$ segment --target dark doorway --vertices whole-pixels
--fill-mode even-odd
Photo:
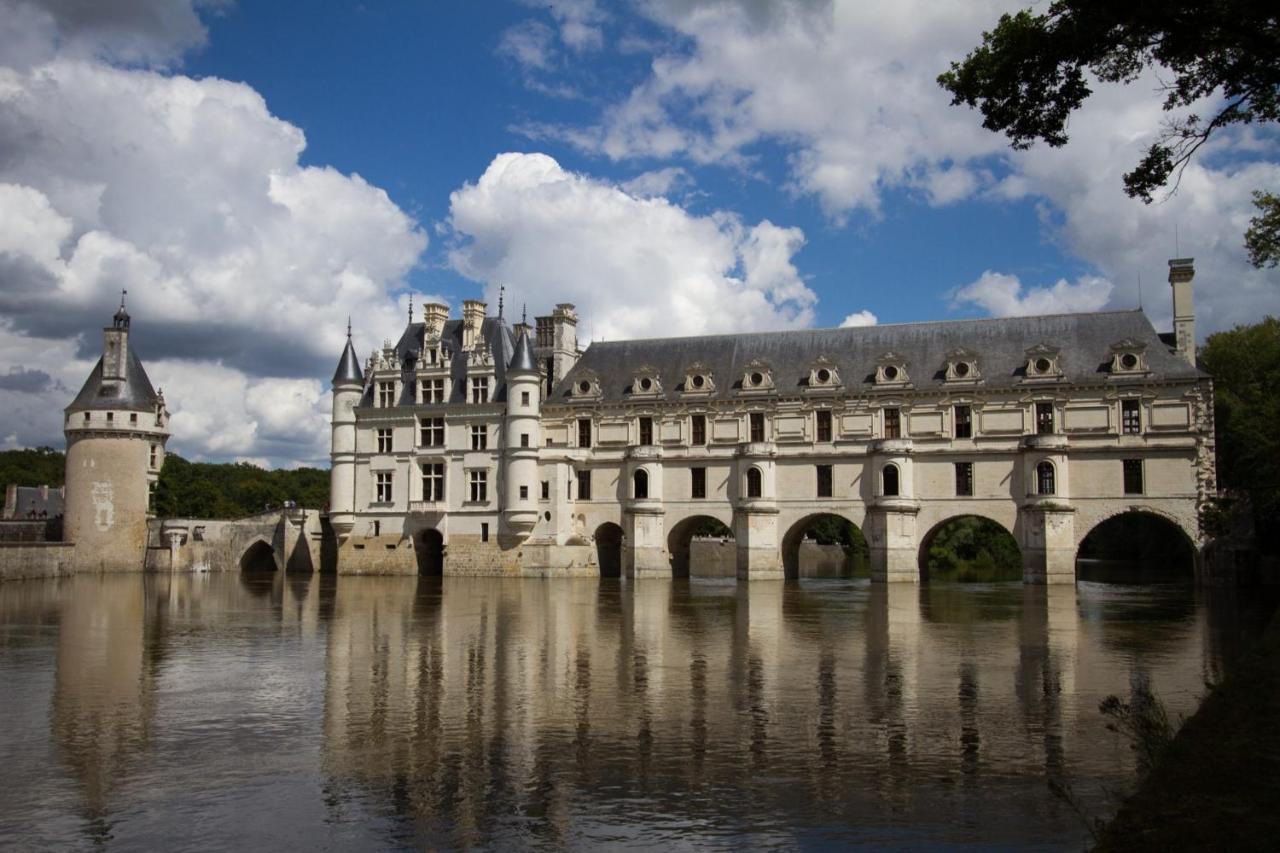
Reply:
[[[606,522],[598,527],[594,536],[597,553],[597,559],[601,577],[610,578],[617,578],[621,576],[621,556],[623,533],[622,528],[617,524]]]
[[[277,566],[272,547],[264,541],[258,540],[245,551],[240,560],[240,569],[245,572],[273,572],[277,570]]]
[[[443,575],[444,559],[444,547],[443,536],[437,529],[428,529],[420,532],[416,546],[416,552],[419,575],[438,576]]]
[[[920,549],[919,564],[922,581],[941,582],[984,582],[1021,581],[1023,574],[1021,553],[1015,537],[997,521],[975,515],[964,515],[947,519],[937,525],[923,538]]]
[[[1129,511],[1100,522],[1082,541],[1077,552],[1076,569],[1077,580],[1110,583],[1191,583],[1194,579],[1194,545],[1177,524],[1154,513],[1138,511]]]

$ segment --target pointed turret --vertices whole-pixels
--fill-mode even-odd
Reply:
[[[348,327],[346,344],[333,378],[332,383],[335,385],[340,383],[353,382],[363,383],[363,374],[353,346],[350,324]]]
[[[527,327],[522,326],[516,341],[512,358],[507,368],[508,375],[519,373],[538,373],[538,366],[534,355],[532,343],[527,332]]]
[[[363,374],[352,343],[350,323],[348,324],[346,345],[332,381],[331,453],[330,522],[339,539],[345,538],[354,526],[355,488],[356,421],[354,410],[359,404],[363,389]]]

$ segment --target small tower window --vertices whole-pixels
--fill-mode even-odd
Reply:
[[[817,483],[816,496],[820,498],[831,498],[833,495],[833,466],[828,464],[816,465]]]
[[[1056,490],[1055,475],[1055,470],[1053,464],[1046,460],[1039,463],[1036,468],[1037,482],[1037,494],[1043,496],[1054,495]]]
[[[899,409],[895,408],[886,408],[884,411],[884,438],[891,439],[901,438],[901,414]]]
[[[520,436],[520,446],[523,448],[528,448],[530,445],[530,435],[527,433],[522,433]]]
[[[955,464],[955,472],[956,496],[973,496],[973,463],[969,462],[960,462]]]
[[[106,412],[106,421],[109,423],[114,420],[114,413],[110,412]]]
[[[816,419],[816,440],[819,442],[828,442],[832,441],[832,414],[830,410],[819,410],[815,413]]]
[[[706,467],[693,467],[691,470],[691,498],[696,499],[706,499]]]
[[[138,420],[138,416],[137,413],[130,413],[130,424],[137,424]]]
[[[1052,402],[1045,402],[1043,403],[1037,403],[1035,407],[1036,417],[1036,428],[1037,434],[1043,435],[1055,433],[1054,406]]]
[[[890,497],[898,496],[900,491],[899,470],[897,466],[893,464],[888,464],[883,468],[882,475],[882,479],[883,495]]]
[[[1140,434],[1141,428],[1140,401],[1136,399],[1126,399],[1121,401],[1122,431],[1125,434]]]
[[[648,475],[644,469],[638,469],[633,475],[633,497],[636,499],[647,499],[649,495],[648,484],[649,486]]]
[[[707,443],[706,430],[706,415],[696,414],[691,416],[691,445],[696,446],[702,446]]]
[[[527,408],[530,404],[530,393],[527,391],[521,391],[521,405]]]
[[[758,498],[762,497],[762,475],[760,469],[753,467],[748,470],[746,475],[747,495],[748,498]]]
[[[1123,464],[1123,486],[1125,495],[1140,495],[1144,493],[1144,484],[1142,459],[1124,459]]]

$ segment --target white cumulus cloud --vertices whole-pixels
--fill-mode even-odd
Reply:
[[[872,326],[878,323],[877,315],[865,309],[860,311],[847,315],[839,325],[843,328],[852,327]]]
[[[1019,277],[987,270],[973,282],[959,289],[954,295],[955,302],[976,304],[992,316],[1005,317],[1087,312],[1100,310],[1107,305],[1113,286],[1110,281],[1096,276],[1082,276],[1073,283],[1061,279],[1049,286],[1024,287]]]

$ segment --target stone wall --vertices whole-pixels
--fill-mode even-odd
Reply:
[[[23,520],[0,520],[0,542],[16,543],[21,542],[56,542],[61,540],[60,529],[61,525],[59,519]]]
[[[699,578],[737,578],[737,544],[734,539],[700,538],[691,539],[689,546],[689,569],[690,577]]]
[[[0,581],[56,577],[74,574],[74,546],[68,543],[52,542],[32,542],[26,543],[0,542]]]
[[[800,578],[831,578],[844,577],[850,573],[849,559],[840,545],[834,544],[824,544],[811,540],[803,540],[799,546],[798,566]]]
[[[76,571],[141,571],[144,565],[148,533],[147,507],[149,498],[147,476],[151,443],[138,438],[96,435],[79,437],[69,443],[66,462],[66,505],[64,527],[66,541],[76,543]]]

